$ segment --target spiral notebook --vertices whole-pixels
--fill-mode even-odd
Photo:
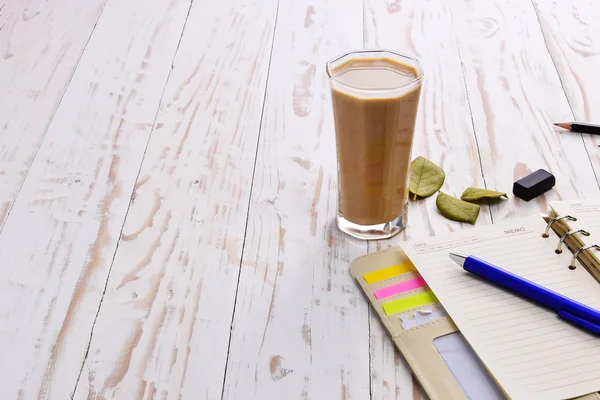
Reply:
[[[600,241],[600,201],[552,202],[549,215],[504,221],[496,224],[447,235],[405,242],[398,247],[360,257],[352,261],[352,273],[426,392],[431,399],[562,399],[573,398],[600,399],[596,392],[600,390],[600,369],[594,367],[600,357],[600,339],[561,320],[554,313],[480,280],[462,270],[447,257],[451,251],[478,256],[526,278],[592,307],[600,310],[600,248],[594,244]]]

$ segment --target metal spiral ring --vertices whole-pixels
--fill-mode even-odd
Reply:
[[[567,219],[571,221],[577,221],[577,218],[568,215],[564,216],[560,216],[556,217],[549,221],[546,227],[545,232],[542,236],[542,237],[547,238],[549,237],[549,232],[553,224],[558,221],[563,219]]]
[[[580,253],[584,251],[589,249],[594,248],[599,251],[600,251],[600,246],[595,244],[591,245],[584,246],[578,249],[573,255],[569,269],[573,270],[576,268],[575,263]]]
[[[584,235],[584,236],[588,236],[591,234],[590,233],[584,230],[580,229],[578,230],[572,230],[568,232],[560,238],[558,245],[555,251],[558,254],[562,253],[562,245],[567,237],[574,234],[580,233]]]

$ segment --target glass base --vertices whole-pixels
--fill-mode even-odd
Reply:
[[[406,228],[406,213],[402,213],[399,217],[392,221],[380,224],[372,225],[362,225],[356,224],[345,219],[342,215],[338,214],[337,221],[338,228],[343,232],[356,238],[364,240],[373,240],[386,239],[392,237]]]

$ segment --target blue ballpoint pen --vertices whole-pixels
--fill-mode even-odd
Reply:
[[[600,312],[594,309],[511,273],[476,257],[463,255],[454,253],[450,253],[450,258],[465,270],[497,285],[529,299],[539,304],[557,312],[558,316],[579,327],[595,334],[600,335]]]

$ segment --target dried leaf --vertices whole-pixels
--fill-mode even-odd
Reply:
[[[470,203],[448,195],[440,191],[436,200],[436,205],[441,214],[448,219],[461,222],[466,222],[474,225],[480,212],[480,206],[477,204]]]
[[[465,190],[461,196],[461,199],[465,201],[472,202],[478,201],[485,198],[492,199],[497,199],[503,197],[508,198],[507,193],[499,192],[485,189],[470,187]]]
[[[411,170],[409,190],[412,193],[421,197],[429,197],[439,190],[443,185],[445,178],[445,173],[441,168],[423,157],[419,156],[411,162]]]

